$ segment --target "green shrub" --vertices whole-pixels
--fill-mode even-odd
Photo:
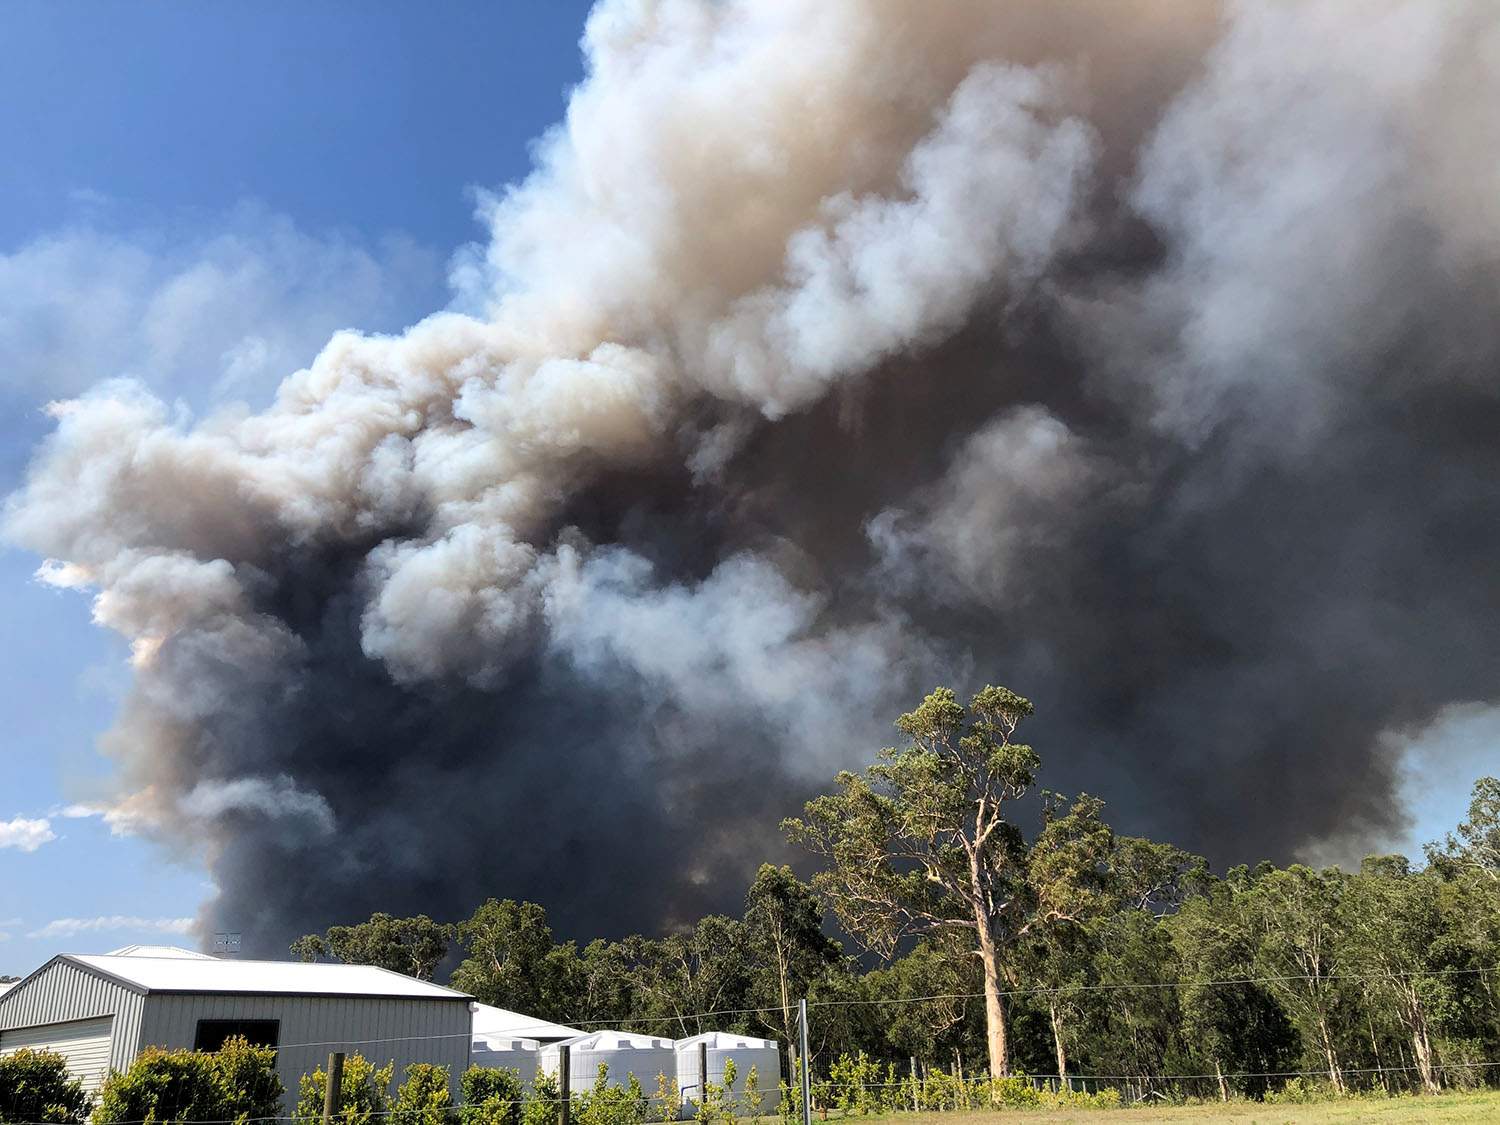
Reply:
[[[760,1080],[757,1066],[752,1065],[747,1073],[743,1087],[740,1107],[745,1115],[758,1122],[762,1114],[764,1103],[764,1094],[760,1089]]]
[[[780,1099],[778,1105],[778,1114],[781,1125],[794,1125],[801,1120],[801,1109],[802,1093],[800,1081],[790,1085],[784,1080],[779,1083]]]
[[[282,1112],[281,1103],[285,1090],[276,1069],[276,1051],[272,1047],[253,1045],[241,1036],[228,1039],[214,1056],[225,1087],[224,1118],[257,1120],[276,1117]]]
[[[1043,1103],[1042,1093],[1025,1075],[1013,1075],[1006,1078],[992,1080],[989,1084],[991,1101],[995,1104],[1013,1108],[1035,1108]]]
[[[0,1122],[46,1122],[64,1125],[81,1122],[87,1115],[91,1100],[79,1081],[69,1076],[65,1058],[54,1052],[24,1048],[0,1058]]]
[[[340,1107],[335,1119],[345,1125],[368,1125],[372,1122],[381,1122],[389,1108],[389,1091],[394,1072],[394,1061],[379,1069],[361,1055],[355,1052],[345,1059],[340,1085]],[[328,1077],[320,1066],[310,1075],[303,1075],[299,1084],[299,1097],[295,1113],[298,1118],[322,1119]]]
[[[713,1125],[722,1121],[726,1125],[733,1125],[737,1118],[736,1105],[731,1096],[737,1072],[733,1059],[726,1059],[722,1084],[708,1082],[698,1096],[694,1119],[701,1125]]]
[[[406,1068],[405,1077],[396,1094],[390,1116],[392,1125],[446,1125],[454,1113],[450,1088],[450,1073],[448,1067],[427,1063],[413,1063]]]
[[[670,1077],[663,1073],[658,1075],[657,1088],[652,1100],[653,1116],[663,1121],[675,1121],[680,1116],[683,1104],[683,1098],[675,1077]]]
[[[538,1074],[532,1086],[531,1092],[522,1108],[521,1125],[558,1125],[561,1098],[557,1076],[548,1074]]]
[[[971,1085],[959,1079],[957,1075],[937,1068],[929,1068],[918,1084],[918,1103],[924,1111],[943,1111],[970,1108],[973,1102]]]
[[[470,1067],[459,1079],[463,1105],[460,1117],[464,1125],[521,1125],[525,1092],[517,1070],[509,1068],[489,1068],[475,1065]]]
[[[275,1052],[271,1048],[252,1046],[241,1038],[234,1038],[216,1053],[148,1047],[139,1054],[125,1073],[111,1073],[104,1083],[93,1119],[95,1125],[149,1120],[159,1122],[249,1120],[273,1118],[279,1114],[283,1088],[275,1069]]]
[[[1271,1090],[1267,1092],[1264,1100],[1269,1104],[1302,1104],[1325,1100],[1334,1096],[1332,1087],[1301,1076],[1290,1078],[1279,1090]]]
[[[610,1084],[608,1080],[608,1066],[601,1064],[593,1086],[588,1092],[574,1097],[573,1119],[580,1125],[639,1125],[648,1118],[649,1104],[639,1081],[633,1073],[624,1085]]]
[[[825,1087],[827,1101],[846,1113],[864,1115],[896,1111],[910,1108],[912,1089],[909,1081],[898,1078],[894,1064],[882,1065],[868,1058],[861,1050],[854,1056],[843,1055],[830,1066],[830,1078]]]

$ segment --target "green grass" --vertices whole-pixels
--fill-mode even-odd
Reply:
[[[1429,1096],[1362,1097],[1301,1104],[1270,1104],[1250,1102],[1206,1103],[1199,1105],[1157,1107],[1142,1105],[1103,1110],[1018,1109],[934,1114],[895,1114],[857,1119],[874,1125],[1000,1125],[1000,1118],[1024,1119],[1025,1124],[1111,1122],[1115,1125],[1146,1125],[1156,1123],[1231,1121],[1249,1125],[1320,1125],[1327,1123],[1389,1123],[1395,1125],[1434,1122],[1500,1122],[1500,1091]]]

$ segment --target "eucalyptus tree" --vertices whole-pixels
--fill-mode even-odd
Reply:
[[[378,911],[365,923],[331,926],[324,935],[308,934],[293,942],[289,951],[301,961],[315,961],[329,958],[343,963],[373,965],[423,980],[431,980],[438,966],[447,955],[455,936],[455,926],[436,922],[425,914],[402,918]]]
[[[1408,1035],[1417,1072],[1424,1089],[1433,1093],[1440,1087],[1433,1043],[1438,1028],[1450,1013],[1460,983],[1434,955],[1443,951],[1446,926],[1442,906],[1442,881],[1432,872],[1413,872],[1403,856],[1368,857],[1358,875],[1351,877],[1340,904],[1339,917],[1349,966],[1369,983],[1371,1000],[1383,1002]]]
[[[1297,1023],[1321,1057],[1332,1087],[1342,1095],[1347,1088],[1339,1041],[1339,1026],[1353,1025],[1354,991],[1344,970],[1340,907],[1349,879],[1336,868],[1316,871],[1302,864],[1259,872],[1247,891],[1256,933],[1255,968]]]
[[[1280,1005],[1264,984],[1256,981],[1255,961],[1258,945],[1254,910],[1247,893],[1247,877],[1203,884],[1201,892],[1184,900],[1176,911],[1165,919],[1177,956],[1182,1025],[1185,1039],[1213,1072],[1221,1099],[1228,1101],[1232,1085],[1252,1096],[1264,1095],[1268,1080],[1260,1076],[1291,1068],[1300,1040]],[[1225,1071],[1244,1076],[1231,1081]]]
[[[790,1046],[797,1044],[797,1002],[821,976],[843,960],[843,949],[822,930],[822,909],[812,888],[798,879],[789,867],[762,863],[747,893],[744,920],[747,943],[755,962],[751,994],[755,1006],[773,1010],[760,1013],[761,1021]]]
[[[1429,861],[1435,869],[1445,874],[1463,871],[1474,873],[1494,882],[1500,882],[1500,778],[1486,776],[1476,780],[1472,792],[1467,818],[1459,824],[1455,832],[1448,834],[1443,842],[1429,845],[1426,850]]]
[[[457,935],[467,954],[451,977],[453,986],[474,995],[483,1003],[517,1010],[542,1019],[564,1020],[572,1017],[574,963],[577,951],[556,944],[544,908],[536,903],[490,899],[479,906],[469,918],[457,925]]]
[[[1069,889],[1082,883],[1063,858],[1079,841],[1057,836],[1058,857],[1038,859],[1028,847],[1012,811],[1033,785],[1040,764],[1036,750],[1015,738],[1018,726],[1033,712],[1032,703],[1008,689],[986,685],[963,707],[950,689],[939,687],[895,724],[910,741],[904,747],[884,749],[864,773],[840,772],[836,791],[807,803],[804,817],[783,822],[790,838],[807,846],[831,865],[813,879],[846,930],[871,950],[889,957],[906,937],[926,934],[962,944],[978,958],[982,972],[989,1070],[996,1078],[1010,1074],[1011,1058],[1003,985],[1013,981],[1018,942],[1036,926],[1067,920],[1076,908]],[[1032,877],[1035,870],[1042,870],[1051,884],[1039,890]]]

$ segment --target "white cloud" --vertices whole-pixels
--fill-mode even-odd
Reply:
[[[12,939],[13,935],[10,931],[19,927],[22,923],[21,919],[17,918],[11,918],[9,919],[0,919],[0,942],[8,941]]]
[[[356,325],[366,329],[398,329],[428,310],[442,285],[442,258],[402,237],[368,246],[336,235],[309,235],[285,217],[244,205],[216,219],[204,233],[142,229],[120,232],[87,223],[50,232],[0,257],[0,388],[46,398],[71,396],[104,379],[128,375],[199,407],[215,401],[263,398],[284,376],[308,363],[335,330]]]
[[[0,848],[15,848],[28,853],[34,852],[43,845],[58,838],[52,829],[50,820],[43,818],[26,818],[18,816],[8,821],[0,821]]]
[[[90,918],[62,918],[53,920],[26,936],[35,939],[69,937],[88,932],[127,930],[175,934],[186,934],[191,932],[195,921],[190,918],[146,918],[131,916],[109,915]]]

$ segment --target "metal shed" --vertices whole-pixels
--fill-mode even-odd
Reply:
[[[144,1046],[214,1049],[236,1033],[278,1048],[277,1064],[289,1113],[294,1105],[300,1076],[325,1063],[330,1050],[357,1051],[378,1065],[394,1060],[398,1081],[407,1064],[419,1061],[447,1065],[456,1101],[459,1077],[470,1061],[471,996],[371,966],[120,955],[60,955],[0,996],[0,1053],[28,1046],[58,1050],[89,1089],[97,1089],[110,1069],[124,1070]]]

